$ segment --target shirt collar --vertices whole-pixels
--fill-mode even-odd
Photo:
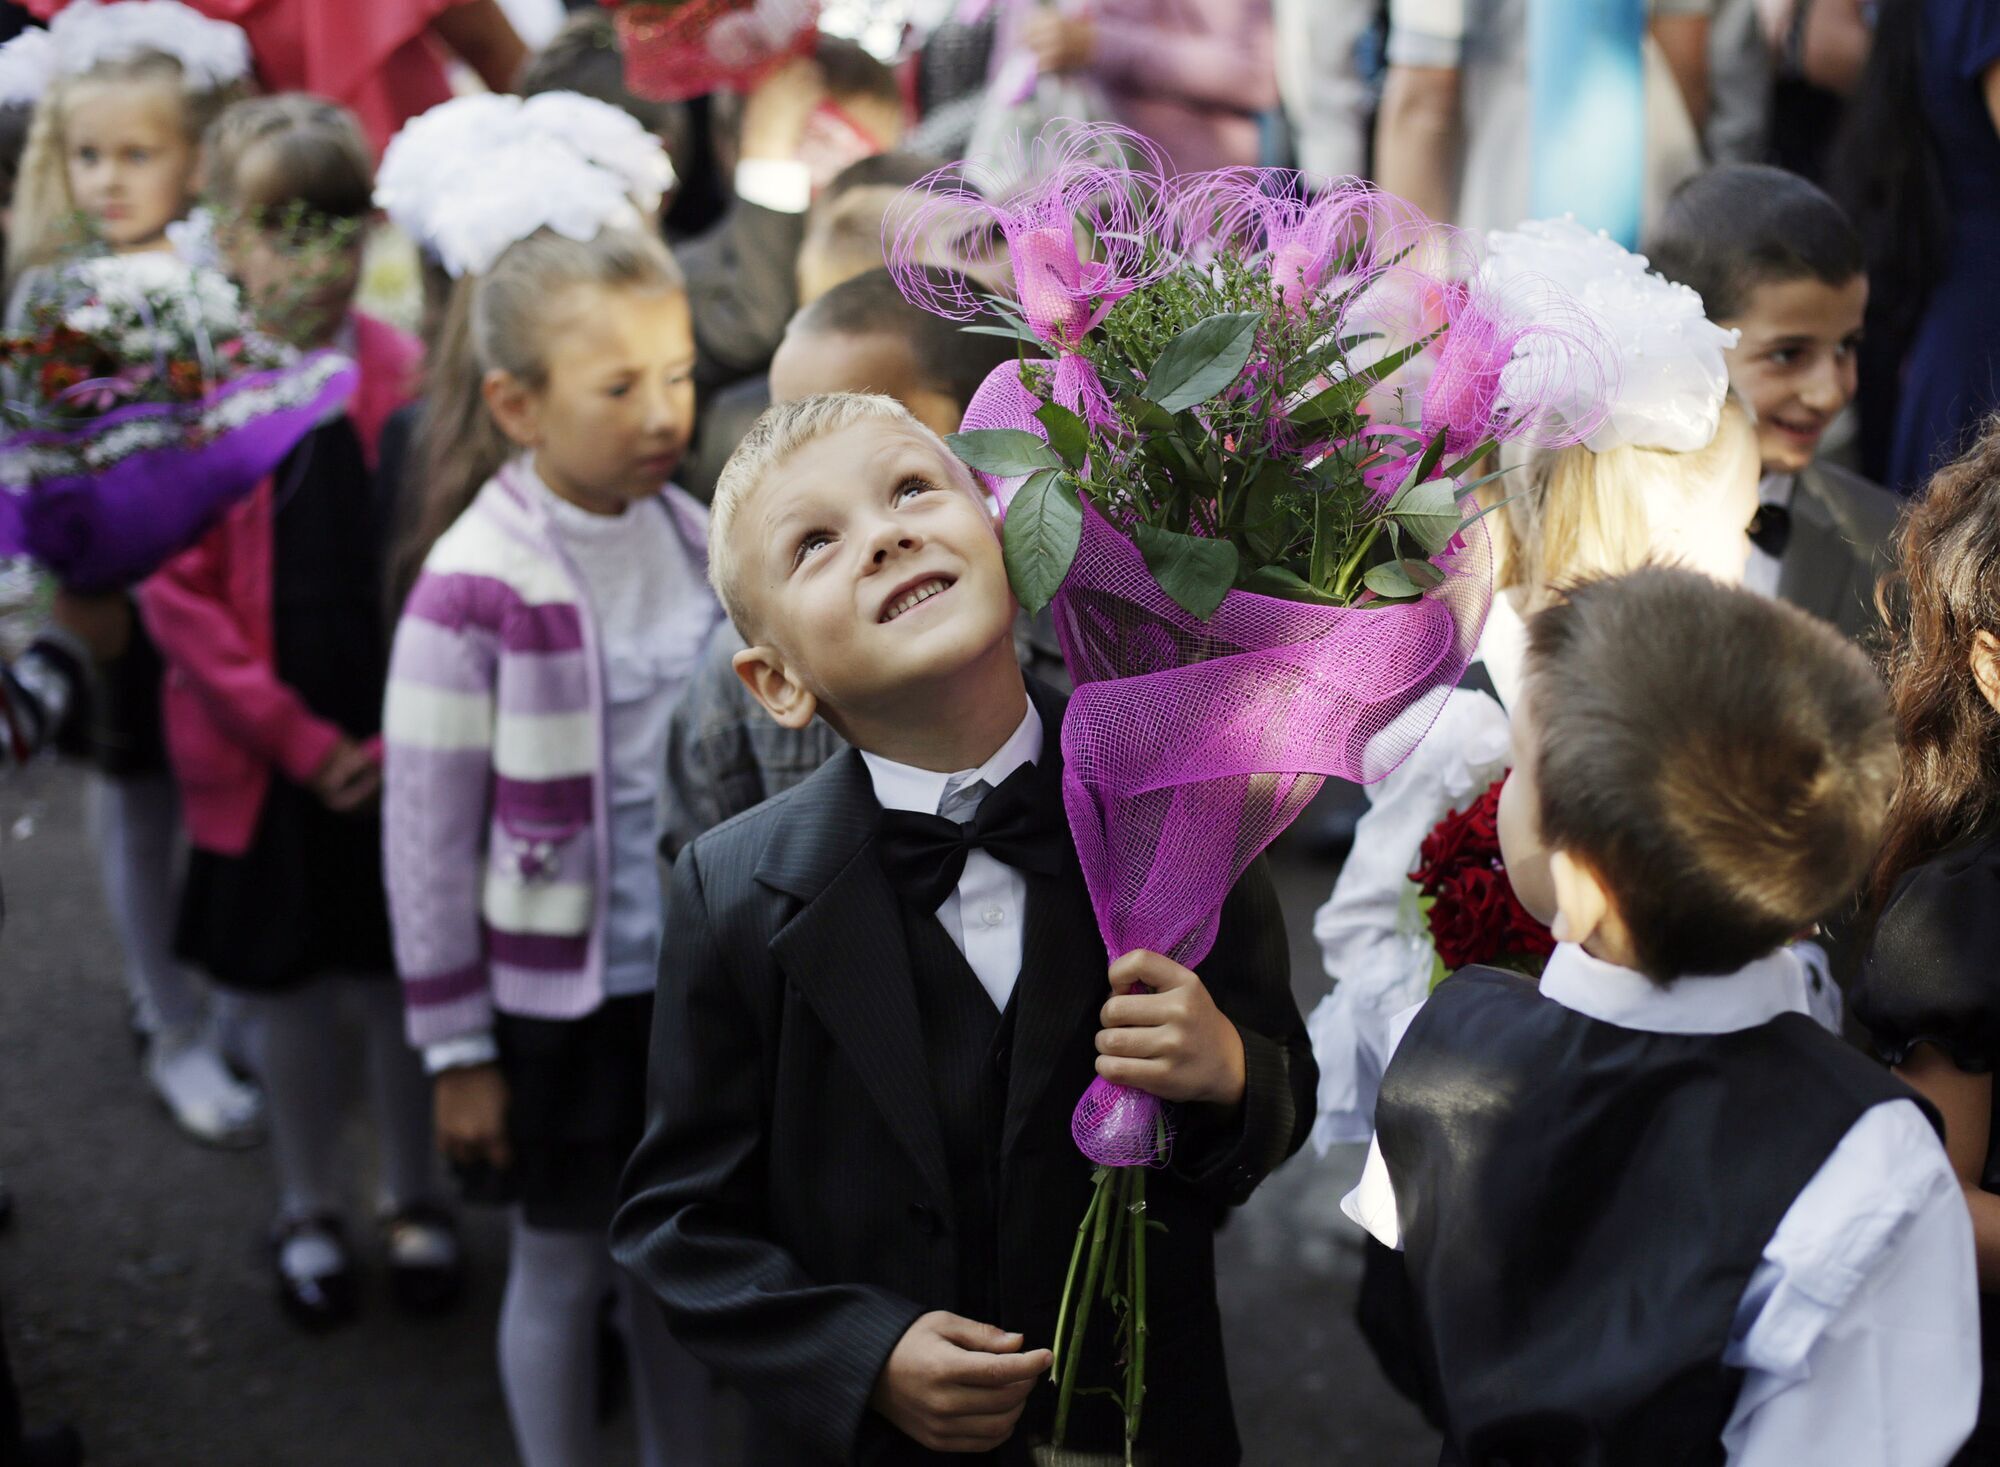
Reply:
[[[1788,509],[1795,493],[1796,475],[1792,473],[1775,473],[1764,477],[1759,484],[1759,503]]]
[[[953,773],[940,773],[893,761],[865,750],[860,751],[879,804],[886,810],[900,810],[936,814],[947,784],[956,779],[962,785],[981,780],[993,788],[1022,765],[1039,761],[1045,736],[1041,718],[1030,699],[1026,713],[1018,727],[993,755],[975,769]]]
[[[1663,988],[1639,972],[1595,959],[1576,944],[1563,943],[1550,956],[1540,982],[1541,995],[1586,1016],[1624,1028],[1670,1034],[1719,1034],[1757,1027],[1786,1012],[1808,1012],[1798,961],[1783,948],[1727,976],[1689,976]]]
[[[1511,708],[1516,702],[1524,675],[1526,644],[1525,623],[1506,595],[1497,593],[1492,599],[1491,606],[1478,646],[1477,659],[1483,663],[1503,708]]]

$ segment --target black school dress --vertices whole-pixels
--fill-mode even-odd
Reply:
[[[198,850],[192,855],[177,939],[178,952],[228,988],[277,994],[329,973],[395,978],[382,873],[379,810],[375,805],[351,814],[332,813],[307,789],[274,772],[251,847],[239,857]],[[273,615],[276,674],[316,713],[359,741],[379,733],[389,651],[381,603],[382,516],[352,420],[343,416],[314,430],[288,456],[274,478]]]
[[[1883,910],[1852,1001],[1853,1012],[1869,1030],[1883,1058],[1900,1065],[1919,1042],[1935,1045],[1962,1071],[1989,1075],[2000,1067],[2000,832],[1946,852],[1904,874]],[[1981,1299],[1982,1344],[1986,1383],[1974,1436],[1957,1461],[1964,1464],[2000,1462],[2000,1310],[2000,1297],[1986,1292]],[[1984,1190],[2000,1193],[2000,1084],[1995,1084],[1995,1106],[1982,1178]]]

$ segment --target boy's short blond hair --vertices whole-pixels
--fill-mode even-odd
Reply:
[[[934,441],[936,436],[895,399],[881,394],[826,393],[772,406],[758,418],[722,468],[711,503],[709,535],[709,580],[730,617],[746,642],[756,646],[760,639],[744,595],[740,563],[733,542],[734,520],[777,465],[821,437],[869,420],[891,421]]]

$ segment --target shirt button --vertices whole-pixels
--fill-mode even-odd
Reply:
[[[999,905],[989,905],[982,912],[982,920],[988,927],[996,927],[1002,925],[1005,920],[1005,912]]]

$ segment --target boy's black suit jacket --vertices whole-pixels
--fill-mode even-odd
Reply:
[[[695,840],[675,864],[652,1043],[647,1135],[627,1169],[612,1251],[663,1302],[674,1332],[692,1352],[749,1396],[753,1420],[750,1459],[763,1467],[848,1461],[887,1464],[969,1460],[932,1456],[867,1408],[876,1377],[905,1329],[924,1312],[957,1309],[952,1196],[915,997],[902,898],[883,873],[874,844],[880,809],[860,755],[846,749],[805,783]],[[1237,1112],[1183,1106],[1173,1163],[1149,1177],[1149,1216],[1168,1230],[1151,1235],[1149,1385],[1142,1436],[1166,1463],[1226,1467],[1240,1457],[1226,1380],[1213,1273],[1212,1234],[1219,1217],[1301,1144],[1312,1118],[1317,1071],[1289,983],[1288,947],[1274,890],[1261,861],[1236,886],[1202,979],[1244,1037],[1248,1088]],[[1093,1076],[1099,1010],[1109,994],[1106,957],[1073,853],[1062,876],[1030,876],[998,1185],[998,1325],[1047,1346],[1092,1170],[1069,1138],[1070,1111]],[[1047,1428],[1054,1392],[1042,1383],[1000,1462],[1027,1462],[1026,1435]],[[1035,690],[1045,727],[1044,760],[1059,758],[1060,700]],[[1093,1397],[1072,1421],[1115,1434],[1116,1416]],[[1114,1382],[1108,1351],[1088,1384]]]

